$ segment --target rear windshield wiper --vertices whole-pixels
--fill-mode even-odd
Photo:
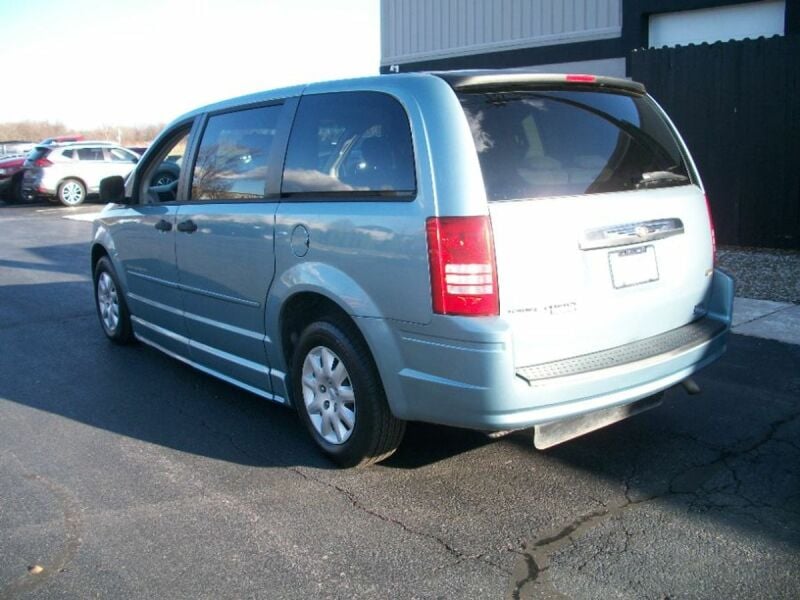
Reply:
[[[638,189],[673,186],[681,185],[687,183],[689,180],[687,176],[667,171],[653,171],[642,173],[641,178],[634,186]]]

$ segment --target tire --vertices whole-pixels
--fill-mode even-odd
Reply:
[[[24,202],[24,198],[22,190],[22,182],[23,184],[21,173],[13,177],[9,194],[9,201],[14,204],[20,204]]]
[[[57,193],[57,198],[64,206],[71,207],[77,206],[83,203],[86,198],[86,188],[81,182],[75,179],[67,179],[59,185]]]
[[[18,174],[13,176],[12,178],[6,194],[4,198],[7,204],[19,204],[23,202],[22,189],[21,190],[22,182],[21,172]]]
[[[301,335],[292,360],[291,377],[294,402],[301,420],[322,452],[342,467],[366,466],[388,458],[399,446],[405,431],[405,422],[394,417],[387,403],[384,390],[369,350],[350,324],[341,319],[326,317],[307,326]]]
[[[103,331],[112,342],[120,344],[130,343],[133,339],[133,334],[129,311],[118,278],[110,261],[107,257],[103,257],[98,260],[94,270],[94,295],[97,312]]]

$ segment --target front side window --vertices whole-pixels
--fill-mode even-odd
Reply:
[[[181,169],[188,144],[192,124],[188,123],[178,127],[164,139],[150,156],[148,162],[141,171],[141,177],[139,189],[139,202],[143,204],[165,202],[172,202],[178,200],[178,186],[181,173]]]
[[[266,191],[269,157],[282,105],[273,105],[211,116],[205,129],[195,163],[192,182],[191,200],[231,200],[264,198]]]
[[[416,184],[411,134],[407,116],[399,102],[385,94],[373,92],[348,92],[305,96],[300,101],[288,146],[281,190],[283,194],[321,194],[414,196]]]
[[[610,192],[690,184],[688,170],[677,142],[658,109],[649,98],[604,92],[555,90],[549,91],[528,91],[469,93],[459,94],[469,124],[479,159],[489,200],[501,200]]]

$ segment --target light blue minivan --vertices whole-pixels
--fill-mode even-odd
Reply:
[[[716,268],[713,229],[702,183],[685,145],[665,114],[637,82],[597,76],[491,71],[460,72],[389,75],[269,91],[204,107],[177,119],[160,134],[125,182],[119,176],[104,180],[101,194],[109,203],[95,222],[91,254],[97,309],[105,334],[116,343],[137,339],[195,367],[260,396],[296,409],[319,448],[343,467],[373,463],[388,457],[400,444],[408,420],[493,431],[533,427],[537,448],[548,447],[655,405],[662,390],[681,383],[693,391],[692,374],[724,353],[732,313],[733,279]],[[167,165],[178,177],[161,186]]]

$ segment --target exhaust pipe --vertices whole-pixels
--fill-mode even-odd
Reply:
[[[695,395],[701,393],[701,389],[697,383],[690,377],[687,378],[680,382],[685,391],[690,395]]]

